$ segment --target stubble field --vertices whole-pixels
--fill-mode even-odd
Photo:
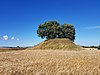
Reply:
[[[0,52],[0,75],[100,75],[100,51],[94,50],[90,50],[74,51],[52,50],[23,50],[21,51],[12,51],[4,52]]]

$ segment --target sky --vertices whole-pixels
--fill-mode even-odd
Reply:
[[[67,23],[69,24],[73,24],[76,30],[76,36],[75,43],[79,45],[83,45],[87,46],[94,45],[100,45],[100,0],[0,0],[0,46],[33,46],[45,40],[46,39],[42,39],[39,37],[38,36],[36,32],[39,24],[43,24],[46,21],[56,20],[57,21],[61,24]]]

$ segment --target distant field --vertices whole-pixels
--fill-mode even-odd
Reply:
[[[12,51],[17,50],[23,50],[27,48],[0,48],[0,52]]]
[[[0,75],[100,75],[100,51],[96,50],[90,50],[74,51],[67,51],[63,50],[65,51],[59,50],[60,51],[54,50],[21,50],[17,51],[12,51],[4,52],[0,52]]]

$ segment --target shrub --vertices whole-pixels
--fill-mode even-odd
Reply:
[[[98,47],[98,50],[100,50],[100,44]]]

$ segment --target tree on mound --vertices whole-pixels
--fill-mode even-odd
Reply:
[[[42,38],[43,39],[44,38],[48,39],[61,38],[67,38],[71,40],[72,41],[76,40],[75,39],[75,29],[73,25],[69,24],[65,24],[61,25],[56,21],[50,21],[46,22],[44,24],[40,24],[37,31],[38,36]]]
[[[56,38],[59,33],[60,29],[60,26],[58,22],[54,21],[49,21],[47,22],[43,23],[45,24],[40,24],[38,28],[37,33],[39,37],[48,39],[52,39]]]

